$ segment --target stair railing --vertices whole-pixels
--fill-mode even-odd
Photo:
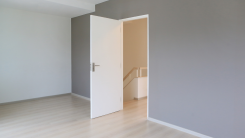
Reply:
[[[147,70],[147,67],[136,67],[132,68],[130,72],[123,78],[124,84],[123,83],[124,87],[125,88],[134,78],[143,77],[147,77],[147,75],[145,76],[143,76],[143,71],[141,70]]]

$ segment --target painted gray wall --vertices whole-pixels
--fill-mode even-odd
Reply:
[[[245,65],[244,61],[245,57],[245,0],[207,0],[203,1],[191,0],[111,0],[96,6],[96,12],[91,14],[116,19],[121,19],[140,15],[149,14],[150,18],[150,83],[149,116],[156,119],[188,129],[210,136],[217,138],[245,138],[245,129],[245,112],[244,108],[245,104]],[[72,68],[73,92],[84,96],[89,97],[89,24],[89,14],[72,19]]]
[[[90,16],[86,16],[82,18],[73,18],[71,23],[72,37],[72,92],[86,97],[90,98]]]

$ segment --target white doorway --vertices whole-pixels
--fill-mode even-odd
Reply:
[[[147,76],[148,74],[147,81],[147,118],[148,116],[149,88],[149,15],[140,16],[119,20],[110,19],[91,15],[90,19],[90,61],[91,65],[90,78],[90,91],[91,99],[90,103],[91,113],[91,118],[95,118],[115,112],[123,110],[123,22],[135,20],[140,19],[147,18]]]
[[[126,44],[121,44],[125,47],[125,46],[130,47],[134,45],[146,45],[146,49],[144,49],[144,47],[139,46],[134,47],[135,49],[129,54],[132,55],[133,53],[137,54],[141,54],[135,56],[138,58],[144,58],[144,60],[141,60],[137,59],[137,60],[133,62],[139,62],[136,64],[134,63],[130,65],[127,65],[127,67],[124,67],[124,88],[125,88],[131,91],[123,91],[125,92],[129,92],[132,94],[129,98],[132,98],[132,95],[135,97],[133,98],[138,100],[142,98],[147,98],[147,117],[148,119],[149,88],[149,15],[141,15],[143,16],[139,16],[123,19],[120,20],[123,21],[123,30],[127,32],[122,32],[124,35],[124,41],[122,41],[128,43]],[[124,53],[124,57],[125,63],[124,61],[124,66],[126,65],[128,61],[131,62],[129,58],[134,58],[134,56],[129,56],[125,53]],[[136,50],[145,50],[146,54],[143,54],[142,51],[140,52]],[[137,41],[146,41],[139,44],[139,43],[134,44]],[[146,36],[142,36],[140,33],[146,34]],[[133,27],[138,27],[135,29],[131,28]],[[127,52],[128,51],[124,49],[124,52]],[[125,58],[125,56],[128,56],[128,58]],[[136,91],[133,94],[132,91]],[[128,32],[129,29],[133,29],[131,30]],[[131,32],[133,31],[138,31],[136,32]],[[126,36],[129,34],[131,36]],[[132,37],[130,38],[125,38],[127,37]],[[133,40],[132,39],[137,39],[135,40],[131,41]],[[146,62],[147,63],[142,63],[142,62]],[[146,28],[144,26],[145,24]],[[131,34],[128,33],[133,33]],[[133,35],[138,35],[136,36]],[[136,37],[141,37],[139,38]],[[125,95],[124,96],[126,99]]]

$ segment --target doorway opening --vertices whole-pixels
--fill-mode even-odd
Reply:
[[[148,15],[142,15],[144,16],[140,16],[124,19],[122,19],[123,23],[123,35],[122,33],[123,39],[123,45],[122,43],[123,49],[123,99],[124,105],[128,105],[126,104],[132,102],[137,102],[141,104],[146,104],[147,106],[147,118],[148,116],[148,111],[149,89],[149,57],[149,34],[148,36],[149,30],[149,26]]]

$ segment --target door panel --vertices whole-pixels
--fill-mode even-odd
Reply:
[[[122,61],[121,33],[120,31],[121,27],[121,21],[91,15],[90,20],[90,53],[90,58],[91,66],[90,77],[91,81],[90,85],[91,95],[91,118],[95,118],[118,111],[122,109],[122,105],[123,83],[123,74],[121,61]],[[93,68],[93,63],[100,66],[94,66]]]

